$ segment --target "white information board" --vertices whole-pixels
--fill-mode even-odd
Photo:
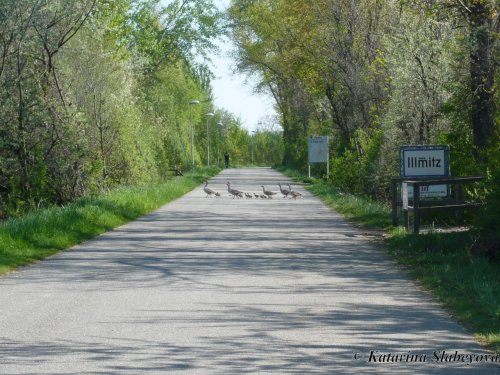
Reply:
[[[308,141],[308,174],[311,178],[311,163],[327,163],[327,181],[329,177],[329,140],[328,136],[309,136]]]
[[[310,136],[308,139],[308,159],[309,163],[319,163],[328,162],[329,154],[328,140],[328,136]]]
[[[449,150],[448,146],[428,145],[422,146],[405,146],[401,147],[401,177],[407,178],[416,177],[449,176],[448,156]],[[429,186],[421,186],[420,191],[420,197],[446,197],[448,194],[448,185],[431,185]],[[413,188],[408,187],[408,197],[413,199]]]

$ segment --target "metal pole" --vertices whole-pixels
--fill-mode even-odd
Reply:
[[[207,125],[206,123],[207,129],[207,166],[210,166],[210,137],[209,122],[209,118],[213,116],[214,116],[214,114],[210,112],[206,114],[207,120]]]
[[[191,147],[192,165],[192,171],[194,174],[194,134],[192,122],[192,109],[191,102],[189,107],[190,109],[190,123]]]
[[[326,137],[327,141],[327,182],[329,179],[329,175],[330,171],[329,164],[329,138],[328,136]]]
[[[219,122],[217,124],[217,165],[220,166],[220,133],[220,129],[223,123]]]
[[[329,179],[329,155],[328,153],[327,162],[327,182]]]
[[[191,140],[191,146],[192,166],[192,172],[194,173],[195,166],[194,151],[194,130],[192,120],[192,105],[198,104],[201,103],[197,100],[192,100],[189,102],[189,106],[190,112],[189,110],[190,120]]]
[[[209,125],[209,117],[207,117],[207,166],[210,166],[210,142]]]

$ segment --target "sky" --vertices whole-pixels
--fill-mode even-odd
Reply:
[[[258,123],[266,117],[276,115],[273,105],[273,99],[268,95],[254,93],[253,90],[256,85],[255,77],[253,79],[242,75],[233,73],[235,62],[228,56],[234,45],[226,38],[218,43],[221,48],[221,53],[211,56],[212,61],[211,68],[215,76],[215,78],[212,83],[214,98],[214,102],[217,107],[224,109],[231,113],[242,121],[242,125],[249,130],[256,130]],[[230,0],[215,0],[216,5],[222,10],[229,5]]]

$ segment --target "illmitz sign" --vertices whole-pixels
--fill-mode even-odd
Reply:
[[[403,177],[416,176],[446,176],[446,162],[445,149],[403,149],[403,158],[404,162],[403,169]]]
[[[418,177],[432,177],[449,176],[450,172],[449,163],[449,147],[446,145],[420,145],[418,146],[402,146],[400,150],[401,173],[401,177],[405,178]],[[448,185],[432,185],[430,186],[422,186],[420,192],[420,197],[446,197],[448,194]],[[408,192],[409,198],[413,198],[413,189],[409,188]]]

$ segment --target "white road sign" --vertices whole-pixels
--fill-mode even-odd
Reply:
[[[401,176],[406,178],[417,177],[448,176],[449,172],[448,159],[447,154],[449,150],[447,146],[430,146],[403,146],[401,149]],[[448,195],[448,185],[431,185],[429,186],[420,186],[420,197],[444,197]],[[413,197],[413,188],[409,187],[408,192],[409,199]]]
[[[403,177],[416,176],[446,176],[446,168],[445,149],[403,149]]]
[[[310,136],[308,139],[308,157],[309,163],[319,163],[328,162],[329,153],[328,142],[328,136]]]

